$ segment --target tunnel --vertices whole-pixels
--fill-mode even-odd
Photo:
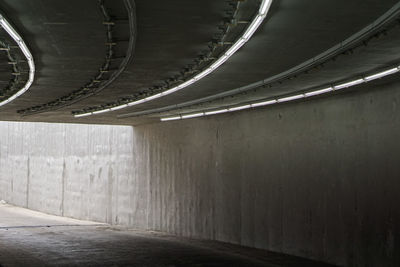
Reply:
[[[400,2],[393,0],[201,0],[89,0],[85,1],[3,0],[0,6],[0,267],[17,266],[350,266],[398,267],[400,262]]]

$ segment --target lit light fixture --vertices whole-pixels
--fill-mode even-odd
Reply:
[[[329,92],[333,90],[332,86],[327,88],[314,91],[311,91],[304,94],[307,97],[323,94]]]
[[[75,115],[75,117],[83,117],[88,116],[92,114],[92,112],[88,112],[90,113],[84,113]]]
[[[265,18],[268,12],[272,2],[272,0],[262,0],[257,14],[252,21],[249,26],[245,31],[242,37],[237,40],[228,50],[209,67],[202,71],[194,77],[177,86],[158,94],[136,101],[128,103],[128,106],[132,106],[156,99],[162,97],[180,90],[194,83],[208,75],[214,71],[224,63],[239,49],[248,41],[258,28],[261,24]],[[113,111],[117,109],[108,109],[104,112]],[[97,114],[99,113],[91,112],[93,113],[89,115]],[[125,108],[125,106],[120,108]]]
[[[381,78],[386,76],[389,75],[396,73],[399,71],[399,67],[395,67],[397,68],[393,68],[376,74],[368,76],[364,78],[366,81],[370,81],[372,80]]]
[[[174,88],[180,89],[179,90],[184,88],[194,83],[195,81],[196,83],[196,80],[192,78],[192,79],[189,80],[181,84]],[[174,89],[173,87],[172,89]]]
[[[229,58],[225,53],[224,55],[214,62],[210,67],[213,71],[214,70],[216,69],[220,66]]]
[[[9,35],[16,43],[24,55],[26,57],[29,68],[29,76],[27,81],[25,85],[13,95],[11,96],[7,99],[1,102],[0,101],[0,106],[2,106],[12,101],[24,93],[29,89],[32,84],[34,80],[35,70],[35,66],[32,55],[29,50],[25,43],[21,37],[15,30],[7,20],[1,15],[0,16],[0,25]]]
[[[265,16],[267,13],[269,9],[272,2],[273,1],[263,1],[260,6],[259,13],[261,16]]]
[[[30,52],[23,42],[21,41],[19,41],[18,43],[20,47],[20,48],[25,56],[28,60],[29,62],[30,60],[32,57],[32,56]]]
[[[294,100],[299,99],[305,97],[305,95],[304,94],[301,94],[297,95],[291,96],[280,98],[277,99],[277,102],[282,103],[280,102],[285,102]]]
[[[363,79],[358,79],[348,82],[337,85],[333,87],[336,90],[345,88],[360,84],[366,81]]]
[[[164,95],[167,95],[175,92],[179,90],[180,89],[176,87],[171,89],[170,89],[163,92]],[[143,102],[147,102],[145,101],[140,102],[142,101],[140,100],[132,102],[129,103],[130,106],[133,105],[139,104]]]
[[[143,99],[147,101],[154,99],[159,98],[162,94],[163,93],[159,93],[145,98]]]
[[[179,118],[180,119],[192,118],[200,116],[199,113],[203,116],[218,114],[228,112],[232,112],[240,110],[252,108],[280,103],[313,96],[327,93],[333,91],[337,89],[347,88],[353,86],[376,79],[396,73],[400,71],[400,65],[399,67],[393,68],[367,76],[361,79],[357,79],[349,82],[339,84],[335,86],[316,90],[307,92],[300,94],[273,99],[262,101],[258,101],[254,103],[231,107],[226,108],[218,110],[203,112],[192,114],[181,115]],[[161,118],[161,121],[166,121],[166,118]]]
[[[128,104],[123,104],[125,105],[121,105],[111,108],[110,109],[114,111],[115,110],[117,110],[125,108],[127,105]]]
[[[219,109],[221,110],[216,110],[203,113],[206,115],[211,115],[223,113],[228,112],[228,109]]]
[[[269,105],[277,103],[277,100],[273,99],[273,100],[264,101],[251,104],[251,107],[256,107]]]
[[[0,23],[1,25],[4,29],[13,39],[14,40],[18,43],[20,40],[21,42],[21,37],[19,35],[9,23],[4,17],[0,15]]]
[[[226,55],[229,57],[232,55],[246,43],[246,40],[244,38],[240,38],[237,42],[228,49],[225,54]]]
[[[97,114],[104,113],[111,110],[112,109],[102,109],[104,110],[93,111],[92,114]]]
[[[255,32],[264,19],[265,17],[265,15],[260,15],[260,14],[256,16],[256,17],[252,22],[248,28],[243,36],[243,37],[246,41],[250,39],[251,37]]]
[[[34,75],[35,70],[35,66],[33,60],[29,60],[28,63],[30,70],[31,73],[32,71]],[[34,77],[33,75],[29,75],[29,79],[32,79],[33,82],[33,77]]]
[[[199,117],[204,116],[204,112],[199,112],[201,113],[190,114],[186,115],[182,115],[182,119],[191,118]]]
[[[171,117],[161,118],[161,121],[166,121],[177,120],[181,119],[181,116],[174,116],[176,117]]]
[[[124,105],[124,107],[133,105],[138,104],[145,102],[147,101],[144,99],[140,99],[142,100],[138,100],[134,102],[131,102],[127,104],[122,105],[123,107]]]
[[[228,108],[229,111],[236,111],[246,109],[251,108],[251,105],[249,104],[247,105],[245,105],[236,107]]]
[[[211,68],[207,68],[207,69],[194,77],[194,78],[196,81],[201,79],[203,78],[212,72],[214,70]]]

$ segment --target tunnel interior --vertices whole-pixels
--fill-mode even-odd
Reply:
[[[0,7],[0,267],[15,266],[400,266],[400,168],[398,163],[400,127],[400,2],[393,0],[310,1],[272,0],[183,1],[105,0],[93,1],[3,0]]]

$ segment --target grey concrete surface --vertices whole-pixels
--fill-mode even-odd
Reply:
[[[136,125],[151,122],[155,119],[146,117],[117,119],[118,115],[181,103],[250,84],[287,70],[313,57],[338,44],[374,21],[399,1],[393,0],[314,0],[274,0],[268,16],[249,42],[217,70],[200,81],[181,91],[154,101],[116,111],[78,118],[72,116],[71,111],[116,101],[157,85],[163,85],[165,80],[177,75],[207,49],[208,43],[219,34],[219,26],[223,21],[230,2],[210,0],[197,1],[193,0],[136,0],[137,22],[137,38],[134,59],[114,83],[97,94],[64,108],[30,116],[20,116],[16,111],[46,103],[73,92],[92,80],[104,62],[105,52],[104,44],[106,35],[102,16],[97,1],[92,1],[6,0],[0,2],[0,9],[15,25],[30,47],[37,66],[34,83],[27,92],[7,105],[0,107],[0,119],[11,121],[31,121]],[[322,72],[310,82],[310,86],[318,86],[349,75],[358,75],[361,67],[367,72],[378,66],[399,64],[399,36],[390,34],[379,45],[368,43],[373,53],[361,53],[360,57],[347,56],[345,62],[337,65],[332,64],[329,73],[339,73],[333,77]],[[274,86],[274,95],[287,93],[293,90],[292,85]],[[106,5],[111,11],[119,10],[121,1],[107,0]],[[260,0],[247,0],[247,4],[258,5]],[[344,69],[344,64],[351,65],[350,71]],[[115,39],[124,40],[124,36],[117,35]],[[248,101],[244,98],[235,101]],[[121,56],[121,50],[115,56]],[[299,90],[298,84],[294,89]]]
[[[134,192],[137,200],[133,220],[137,226],[188,236],[197,236],[297,255],[346,266],[400,266],[400,167],[398,163],[400,127],[400,92],[396,83],[389,78],[366,86],[360,86],[351,92],[295,103],[289,103],[256,110],[138,127],[134,127],[135,165],[140,167],[134,177],[135,181]]]
[[[227,2],[210,0],[201,1],[171,0],[135,1],[137,15],[137,29],[138,35],[133,59],[123,73],[114,83],[101,92],[67,107],[54,111],[32,116],[19,116],[17,110],[43,104],[68,94],[82,87],[95,77],[105,60],[106,29],[103,24],[103,17],[98,1],[85,1],[73,0],[66,2],[43,0],[23,1],[15,0],[0,2],[0,10],[15,24],[31,49],[36,63],[36,74],[34,82],[29,91],[11,103],[0,107],[0,120],[24,121],[64,122],[81,123],[71,116],[71,111],[93,105],[102,104],[106,101],[110,102],[161,83],[166,79],[178,74],[186,65],[191,64],[212,39],[214,35],[219,33],[218,26],[222,21],[229,6]],[[124,25],[127,13],[118,12],[123,1],[105,0],[106,8]],[[124,40],[128,38],[128,29],[114,27],[114,39]],[[119,51],[117,46],[116,57],[124,56],[125,51]],[[112,118],[106,124],[119,124]],[[92,120],[88,123],[102,123]]]
[[[15,204],[59,215],[129,226],[139,229],[160,231],[180,236],[216,240],[290,254],[344,266],[400,266],[400,212],[398,208],[400,201],[400,168],[398,164],[400,127],[400,92],[395,78],[387,78],[332,96],[274,106],[263,109],[131,128],[114,128],[107,126],[45,125],[2,123],[0,134],[0,198]]]
[[[33,123],[23,123],[1,122],[0,127],[0,198],[16,205],[57,215],[112,223],[118,223],[118,214],[123,213],[125,209],[117,210],[121,207],[128,206],[123,204],[128,193],[124,191],[124,183],[132,177],[133,164],[132,157],[132,127],[122,126],[83,125]]]
[[[0,215],[2,219],[0,223],[0,266],[6,267],[13,266],[151,266],[279,266],[331,266],[299,258],[260,250],[240,247],[221,243],[172,237],[164,234],[132,230],[101,225],[85,221],[81,221],[48,215],[8,205],[0,205]]]

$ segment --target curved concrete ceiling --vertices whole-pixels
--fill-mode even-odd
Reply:
[[[112,112],[93,115],[88,117],[74,118],[71,112],[148,94],[151,90],[160,90],[166,81],[172,83],[195,65],[195,60],[207,53],[210,44],[219,39],[237,11],[237,1],[189,1],[185,0],[155,1],[134,0],[74,1],[63,2],[47,0],[7,0],[0,2],[0,9],[11,21],[31,49],[36,65],[36,77],[29,91],[0,108],[0,120],[86,123],[133,124],[156,122],[163,116],[241,103],[258,99],[287,94],[336,82],[400,63],[399,51],[400,33],[399,27],[394,22],[381,25],[369,36],[340,54],[316,67],[312,66],[289,80],[279,81],[244,94],[205,102],[200,105],[188,105],[179,109],[166,109],[162,112],[148,112],[155,110],[211,96],[255,83],[284,72],[326,51],[355,34],[381,17],[399,2],[393,0],[313,1],[274,0],[267,17],[252,38],[226,62],[211,74],[180,91],[162,98]],[[251,18],[261,2],[257,0],[248,0],[243,3],[238,16],[243,20]],[[0,66],[2,84],[10,79],[5,56],[0,55],[2,62]],[[115,79],[98,90],[119,69],[131,44],[131,56]],[[135,10],[134,25],[125,4],[131,2]],[[240,36],[241,28],[236,28],[231,35]],[[110,65],[105,69],[105,63],[111,52]],[[396,74],[389,81],[398,81]],[[244,22],[237,27],[249,25]],[[393,21],[398,17],[395,13]],[[104,9],[109,16],[104,15]]]
[[[11,23],[2,15],[0,15],[0,26],[3,30],[2,35],[2,39],[0,42],[0,49],[3,54],[3,63],[9,66],[2,73],[12,72],[8,74],[12,76],[12,77],[5,86],[1,87],[0,100],[0,106],[6,105],[26,92],[30,87],[32,85],[35,73],[35,64],[31,53],[24,40],[23,39]]]

